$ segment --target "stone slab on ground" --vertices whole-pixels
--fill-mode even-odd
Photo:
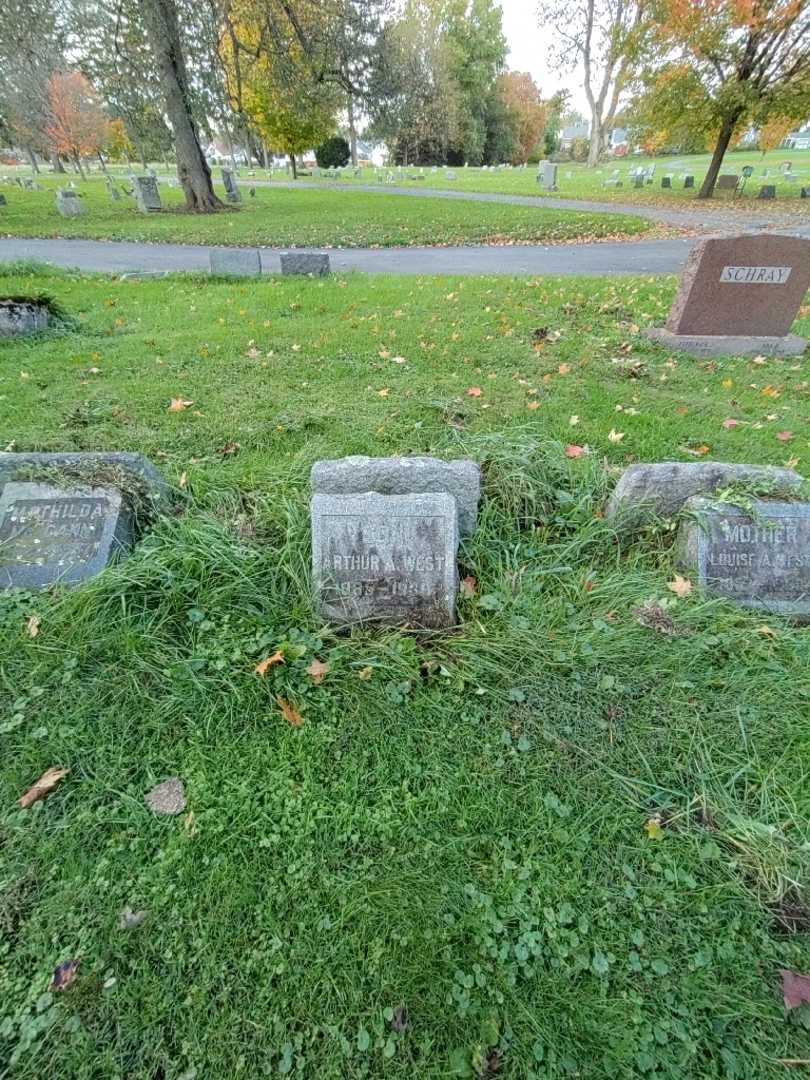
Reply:
[[[711,335],[694,335],[676,334],[665,328],[655,327],[645,330],[645,336],[671,350],[677,350],[701,357],[732,356],[753,356],[762,355],[776,357],[800,356],[805,352],[808,343],[806,338],[791,333],[781,337],[769,336]]]
[[[120,492],[113,487],[59,486],[44,483],[12,481],[4,485],[0,499],[0,588],[36,588],[58,583],[74,584],[92,578],[132,546],[134,539],[132,514]]]
[[[240,276],[257,276],[262,274],[261,258],[259,249],[222,248],[212,248],[210,252],[210,269],[212,274]]]
[[[0,452],[0,493],[8,482],[30,480],[56,484],[64,479],[91,486],[98,484],[131,491],[139,503],[156,512],[168,509],[171,503],[170,489],[165,479],[152,462],[139,453],[112,451],[89,451],[85,452]]]
[[[372,492],[387,495],[419,493],[447,492],[454,497],[458,509],[459,531],[462,536],[469,536],[475,531],[481,484],[480,468],[474,461],[467,459],[443,460],[426,456],[378,458],[357,455],[338,459],[328,459],[314,463],[311,472],[312,493],[333,494],[350,494]]]
[[[36,332],[47,328],[50,320],[50,312],[47,306],[34,300],[29,301],[5,299],[0,299],[0,338]]]
[[[684,506],[690,516],[680,524],[678,540],[679,561],[710,594],[727,598],[743,606],[807,621],[810,617],[810,503],[757,500],[747,509],[703,498],[692,498]]]
[[[283,252],[279,254],[282,275],[311,275],[322,276],[328,274],[330,270],[329,254],[324,252]]]
[[[388,495],[369,492],[345,495],[313,494],[311,508],[313,575],[317,604],[324,620],[342,625],[363,623],[438,629],[454,625],[457,589],[458,516],[455,498],[447,493]]]
[[[803,481],[801,476],[792,470],[771,466],[706,461],[702,462],[663,462],[632,465],[624,471],[606,506],[606,518],[619,518],[622,526],[635,527],[655,517],[670,517],[679,512],[689,499],[696,496],[708,496],[732,485],[744,485],[764,494],[787,495],[799,488]]]

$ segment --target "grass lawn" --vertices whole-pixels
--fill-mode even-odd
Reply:
[[[128,240],[242,245],[347,247],[495,243],[549,243],[643,234],[651,229],[649,222],[623,214],[600,214],[520,206],[461,202],[374,193],[316,190],[302,184],[302,190],[257,188],[255,199],[246,194],[242,209],[230,209],[214,215],[186,214],[181,191],[160,185],[164,212],[145,215],[136,210],[132,197],[112,202],[101,179],[76,182],[86,211],[80,218],[62,218],[56,210],[54,192],[59,184],[51,177],[41,180],[42,191],[25,191],[15,186],[7,189],[8,206],[0,206],[0,234],[42,237],[82,237]]]
[[[666,313],[674,279],[561,280],[362,277],[225,283],[192,277],[143,282],[19,269],[0,278],[2,293],[49,292],[76,319],[72,330],[0,346],[0,432],[10,449],[136,449],[148,454],[182,490],[183,513],[158,523],[128,560],[75,591],[0,596],[0,1076],[140,1080],[274,1076],[333,1078],[781,1078],[810,1056],[807,1005],[786,1016],[779,992],[779,969],[810,970],[804,890],[808,879],[809,632],[702,596],[673,595],[672,528],[664,522],[622,547],[599,513],[614,478],[627,461],[699,457],[805,465],[810,451],[809,386],[800,361],[671,357],[638,334]],[[477,579],[453,633],[332,632],[313,615],[309,596],[308,467],[321,456],[402,452],[476,457],[486,472],[479,530],[461,551],[461,573]],[[190,811],[178,818],[154,818],[143,794],[169,775],[184,778]],[[15,799],[50,765],[70,767],[56,794],[26,811]],[[76,982],[63,992],[47,989],[55,966],[79,959]],[[277,697],[295,704],[304,722],[294,729],[281,717]],[[121,910],[147,911],[142,926],[119,929]],[[286,659],[259,678],[254,665],[279,649]],[[330,666],[319,684],[305,671],[316,657]],[[638,609],[649,600],[660,605],[656,622]],[[569,442],[588,449],[576,461],[565,455]],[[171,413],[172,397],[192,403]]]

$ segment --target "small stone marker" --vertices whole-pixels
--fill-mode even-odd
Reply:
[[[716,185],[717,190],[722,191],[728,191],[726,190],[736,191],[740,179],[736,175],[730,174],[724,174],[719,176]]]
[[[537,180],[538,184],[546,190],[557,191],[557,165],[549,160],[541,160],[538,166]]]
[[[7,200],[5,195],[1,193],[0,194],[0,206],[4,206],[7,205]]]
[[[645,187],[645,178],[644,174],[640,174],[633,177],[633,182],[634,188],[639,189]]]
[[[226,197],[229,202],[236,203],[242,203],[242,198],[241,193],[236,182],[236,177],[232,169],[222,168],[221,172],[222,178],[226,193]]]
[[[56,198],[56,208],[60,215],[67,218],[71,218],[81,216],[84,211],[80,198],[74,190],[68,189],[57,189]]]
[[[803,186],[800,191],[800,197],[803,199],[810,198],[810,187],[806,186]]]
[[[49,585],[56,582],[75,583],[95,576],[116,556],[131,547],[133,540],[132,517],[118,490],[111,487],[79,487],[19,481],[6,483],[0,496],[0,588],[29,588]]]
[[[759,199],[776,199],[776,189],[775,185],[762,185],[757,197]]]
[[[678,537],[679,562],[697,576],[698,583],[712,594],[733,600],[743,606],[773,613],[806,619],[810,618],[810,503],[755,501],[749,510],[705,499],[692,499],[685,507],[693,516],[681,524]]]
[[[424,628],[439,628],[454,625],[457,588],[458,513],[454,497],[447,493],[388,495],[371,493],[344,495],[313,494],[311,507],[313,575],[321,616],[340,625],[362,622]]]
[[[183,811],[187,806],[183,782],[180,778],[172,777],[156,786],[147,793],[145,800],[149,808],[155,813],[160,815],[175,816]]]
[[[708,239],[697,244],[692,250],[665,327],[647,330],[647,336],[667,346],[702,356],[725,355],[799,355],[805,351],[806,340],[789,332],[810,283],[810,239],[786,236],[755,234],[733,237]]]
[[[444,177],[448,180],[454,181],[458,178],[456,172],[452,170],[447,170]]]
[[[212,248],[209,253],[210,257],[210,269],[212,274],[243,276],[258,276],[262,274],[261,258],[259,249],[221,248]]]
[[[141,212],[146,213],[160,211],[162,207],[157,180],[153,174],[148,176],[137,176],[133,177],[134,192],[138,208]]]
[[[330,272],[329,253],[321,252],[283,252],[280,256],[281,271],[283,275],[309,275],[324,276]]]
[[[50,318],[50,312],[46,304],[33,300],[28,301],[22,300],[0,299],[0,338],[35,332],[48,328]]]
[[[777,467],[708,461],[698,462],[666,462],[636,464],[625,469],[607,504],[605,515],[607,519],[620,517],[622,526],[633,529],[656,517],[670,517],[679,512],[687,501],[696,496],[708,496],[732,485],[744,485],[750,488],[778,496],[788,495],[802,485],[802,477],[792,470]]]
[[[684,181],[683,185],[684,189],[689,189],[694,188],[695,184],[695,177],[692,175],[687,175],[684,177]]]
[[[672,180],[671,176],[663,176],[661,180],[661,189],[672,189]]]
[[[373,458],[359,455],[316,462],[311,469],[311,485],[313,493],[340,495],[373,492],[389,495],[416,494],[447,492],[454,497],[458,510],[460,536],[469,536],[475,531],[480,493],[481,476],[479,466],[470,459],[444,460],[422,456],[385,458]]]

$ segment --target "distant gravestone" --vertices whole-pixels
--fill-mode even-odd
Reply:
[[[637,174],[633,176],[633,184],[634,188],[639,189],[645,187],[645,177],[643,173],[641,174]]]
[[[776,199],[776,189],[775,185],[762,185],[757,197],[759,199]]]
[[[711,594],[730,599],[743,606],[777,614],[796,617],[804,621],[810,618],[810,503],[755,501],[746,509],[705,499],[694,499],[687,504],[688,518],[681,525],[678,538],[679,562],[695,576],[699,584]]]
[[[454,181],[458,178],[456,172],[452,170],[448,170],[445,174],[445,179]]]
[[[729,191],[736,192],[739,181],[738,176],[731,174],[724,174],[719,176],[716,183],[716,187],[718,191]]]
[[[68,189],[58,189],[56,193],[56,208],[60,215],[67,218],[71,218],[81,216],[84,211],[79,195],[75,191]]]
[[[47,328],[50,320],[50,311],[48,305],[34,299],[29,300],[21,299],[0,299],[0,338],[20,335],[39,331]]]
[[[242,203],[242,198],[241,193],[237,184],[235,174],[232,169],[222,168],[221,173],[222,179],[225,189],[227,201],[234,203]]]
[[[810,198],[810,187],[802,186],[800,193],[801,199]]]
[[[157,180],[153,174],[148,176],[137,176],[133,177],[134,192],[138,208],[141,212],[146,213],[160,211],[162,207]]]
[[[0,206],[4,206],[7,205],[7,200],[5,195],[1,193],[0,194]]]
[[[789,496],[801,487],[802,477],[792,470],[778,467],[708,461],[695,462],[661,462],[635,464],[625,469],[607,503],[604,516],[609,520],[618,519],[624,528],[636,528],[656,518],[670,517],[679,512],[690,499],[699,496],[710,496],[723,489],[734,485],[780,497]]]
[[[810,239],[776,235],[754,234],[723,238],[711,238],[698,243],[692,250],[665,327],[648,330],[648,336],[666,345],[699,355],[800,355],[806,347],[806,340],[789,332],[810,283]]]
[[[684,177],[684,181],[683,185],[684,189],[689,189],[694,188],[695,184],[695,177],[689,174]]]
[[[672,180],[671,176],[663,176],[661,180],[661,189],[672,189]]]
[[[328,274],[330,270],[329,253],[315,252],[283,252],[280,256],[281,271],[283,275],[309,275],[324,276]]]
[[[259,250],[255,249],[225,248],[212,248],[209,253],[210,257],[210,269],[212,274],[242,276],[257,276],[262,274],[261,258]]]
[[[546,190],[557,191],[557,165],[549,160],[539,161],[537,179],[538,184]]]
[[[370,623],[421,628],[440,628],[454,625],[458,584],[457,573],[458,524],[455,498],[446,492],[424,494],[386,495],[369,492],[361,494],[341,495],[313,494],[311,507],[313,575],[319,609],[326,620],[339,624]]]
[[[110,487],[75,487],[33,482],[11,482],[6,484],[0,496],[0,588],[29,588],[49,585],[56,582],[75,583],[97,575],[115,556],[129,549],[133,541],[132,517],[119,491]]]

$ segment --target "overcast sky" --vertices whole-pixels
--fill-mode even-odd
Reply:
[[[581,75],[577,72],[558,75],[550,68],[544,42],[548,32],[539,28],[535,0],[501,0],[504,32],[510,48],[508,63],[511,69],[519,71],[529,71],[546,98],[561,87],[571,90],[571,105],[584,113],[586,104],[581,85]]]

